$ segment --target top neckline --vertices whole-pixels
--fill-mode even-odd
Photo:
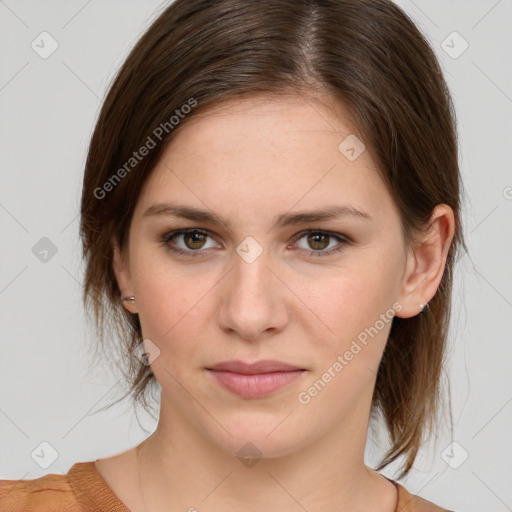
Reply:
[[[75,463],[69,470],[67,475],[69,482],[77,493],[80,493],[86,500],[94,505],[97,510],[101,510],[106,508],[111,512],[131,512],[124,502],[115,494],[113,490],[104,479],[95,466],[95,461]],[[383,475],[381,475],[394,485],[397,490],[397,506],[394,512],[407,512],[407,508],[403,507],[402,501],[406,491],[404,487],[399,483]]]
[[[93,461],[75,463],[69,470],[67,475],[69,482],[77,493],[81,494],[88,502],[94,505],[94,510],[109,510],[109,512],[131,512],[130,510],[114,492],[97,469]]]

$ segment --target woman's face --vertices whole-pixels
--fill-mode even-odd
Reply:
[[[129,260],[116,268],[121,290],[134,295],[136,302],[124,304],[139,315],[146,344],[155,375],[162,388],[162,412],[228,453],[236,454],[248,441],[268,457],[284,455],[341,433],[364,439],[376,375],[395,312],[402,309],[404,278],[409,261],[397,211],[368,152],[355,137],[341,110],[337,116],[326,102],[307,97],[273,98],[234,100],[191,120],[175,136],[143,188],[130,225]],[[259,376],[211,370],[221,362],[240,361],[249,364],[263,360],[274,360],[302,370]],[[170,214],[180,208],[204,212],[194,218]],[[318,210],[337,213],[313,218]]]

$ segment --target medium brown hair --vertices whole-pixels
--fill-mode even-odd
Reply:
[[[389,0],[177,0],[164,10],[141,37],[114,78],[100,112],[91,141],[86,162],[81,204],[81,235],[85,262],[84,305],[93,313],[103,355],[111,345],[108,333],[120,335],[120,361],[129,390],[133,400],[146,406],[146,391],[155,384],[155,376],[134,352],[143,340],[138,316],[123,308],[113,268],[113,239],[125,251],[131,219],[141,189],[173,135],[199,112],[221,101],[253,95],[324,93],[347,108],[356,134],[365,142],[399,211],[405,240],[412,245],[415,235],[425,228],[435,206],[444,202],[454,210],[456,227],[440,286],[424,313],[406,319],[395,317],[379,368],[372,403],[372,416],[380,413],[386,424],[391,445],[376,470],[401,457],[405,457],[400,478],[409,472],[425,435],[435,427],[444,394],[441,381],[451,307],[452,273],[458,250],[465,247],[460,220],[462,186],[458,166],[458,151],[454,107],[438,62],[427,41],[406,14]],[[134,152],[151,141],[155,144],[143,158],[132,160]],[[180,121],[170,127],[173,116]],[[197,108],[183,108],[195,104]]]

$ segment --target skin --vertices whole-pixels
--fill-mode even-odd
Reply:
[[[299,403],[298,394],[310,388],[365,329],[390,309],[403,319],[413,316],[434,296],[443,274],[446,257],[454,232],[453,211],[446,205],[437,205],[429,226],[414,249],[405,245],[398,212],[378,173],[368,148],[352,162],[337,147],[353,130],[347,113],[325,96],[256,97],[227,101],[191,119],[175,135],[142,190],[133,215],[127,252],[122,255],[116,245],[114,268],[122,296],[134,295],[136,300],[123,305],[140,316],[143,335],[161,351],[151,367],[162,388],[160,419],[153,435],[130,451],[95,462],[99,472],[133,512],[175,510],[272,511],[293,510],[352,512],[367,510],[393,512],[398,502],[394,485],[363,463],[372,394],[379,365],[392,322],[388,322],[308,404]],[[262,399],[244,399],[223,389],[205,368],[233,358],[248,361],[275,359],[307,369],[298,380]],[[372,220],[352,216],[272,229],[275,215],[315,209],[328,205],[349,205],[370,214]],[[147,207],[164,202],[179,203],[217,213],[231,223],[214,225],[162,215],[144,216]],[[194,241],[180,235],[173,244],[187,251],[202,251],[203,257],[172,254],[160,238],[167,233],[188,227],[208,231],[208,236]],[[300,232],[326,230],[350,238],[340,252],[315,257],[313,252],[327,252],[341,243],[336,238],[316,239]],[[262,249],[260,256],[249,264],[235,250],[250,235]],[[242,463],[236,454],[248,441],[258,448],[261,457],[252,467]]]

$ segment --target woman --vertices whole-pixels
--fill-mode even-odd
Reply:
[[[410,471],[425,434],[435,426],[441,404],[440,379],[449,319],[453,266],[458,249],[464,246],[460,216],[461,189],[453,108],[448,90],[431,48],[408,17],[388,0],[176,0],[158,17],[128,56],[105,99],[90,145],[83,184],[81,230],[86,266],[84,300],[94,314],[102,341],[110,329],[121,334],[129,393],[145,406],[146,393],[157,383],[161,389],[159,425],[146,441],[116,456],[75,464],[65,476],[51,474],[35,480],[1,481],[0,510],[110,510],[139,512],[167,510],[295,510],[405,512],[446,510],[410,493],[400,484],[377,472],[393,461],[403,460],[400,478]],[[376,469],[363,463],[368,427],[382,417],[392,443]]]

